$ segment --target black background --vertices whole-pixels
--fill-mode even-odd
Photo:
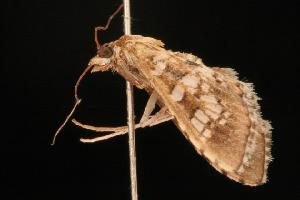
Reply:
[[[271,120],[274,127],[272,152],[274,159],[269,168],[269,183],[258,187],[248,187],[230,180],[216,171],[198,154],[171,122],[151,128],[139,129],[136,136],[139,196],[141,200],[179,199],[236,198],[250,199],[272,197],[282,195],[288,199],[300,198],[298,141],[300,132],[297,128],[299,119],[299,79],[296,69],[300,66],[296,61],[297,31],[296,33],[299,8],[292,1],[262,1],[258,0],[232,1],[215,1],[211,0],[191,1],[187,0],[179,2],[168,0],[132,1],[132,33],[158,38],[166,43],[166,48],[176,51],[190,52],[202,58],[208,66],[231,66],[239,72],[241,80],[254,82],[257,93],[262,98],[261,105],[264,118]],[[55,146],[50,146],[51,139],[56,129],[62,122],[73,105],[73,86],[89,60],[95,53],[95,45],[93,39],[93,30],[96,25],[103,25],[109,16],[119,5],[121,1],[111,0],[85,1],[2,1],[1,14],[2,37],[1,88],[2,114],[1,127],[1,188],[4,199],[130,199],[129,167],[127,137],[123,136],[95,144],[81,144],[78,138],[94,134],[81,129],[70,123],[64,128]],[[119,75],[107,73],[86,76],[80,88],[80,96],[84,99],[74,117],[84,122],[96,125],[122,125],[126,123],[126,109],[125,82]],[[122,18],[120,13],[114,20],[110,29],[101,35],[102,43],[118,39],[123,33]],[[135,90],[136,115],[139,120],[148,96],[144,91]]]

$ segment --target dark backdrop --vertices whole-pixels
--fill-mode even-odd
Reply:
[[[229,198],[255,199],[283,195],[289,199],[300,198],[298,141],[300,132],[297,128],[299,119],[298,101],[299,95],[299,78],[296,70],[299,66],[296,57],[298,8],[296,4],[289,1],[262,1],[258,0],[232,1],[214,1],[210,0],[194,1],[187,0],[179,2],[158,0],[142,1],[132,0],[132,33],[158,38],[166,43],[166,48],[176,51],[190,52],[202,58],[208,66],[230,66],[238,71],[242,80],[254,82],[257,93],[262,98],[261,105],[264,118],[271,120],[274,127],[272,152],[274,159],[269,168],[269,182],[265,185],[257,187],[248,187],[230,180],[216,171],[199,155],[171,122],[155,127],[138,130],[136,139],[139,195],[141,200]],[[1,194],[8,195],[4,199],[130,199],[129,169],[127,137],[123,136],[103,142],[88,145],[79,142],[80,137],[92,134],[69,123],[63,130],[55,146],[50,146],[52,136],[73,105],[73,86],[89,60],[95,53],[95,45],[93,39],[94,26],[105,24],[108,17],[120,3],[120,0],[76,1],[31,1],[4,1],[1,6],[2,47],[1,78],[1,172]],[[86,77],[80,88],[80,95],[85,99],[74,116],[84,122],[96,125],[122,125],[126,123],[126,110],[125,81],[116,74],[104,73]],[[101,35],[101,42],[114,41],[123,34],[122,18],[119,14],[114,20],[110,29]],[[148,96],[145,92],[135,90],[136,115],[140,118]]]

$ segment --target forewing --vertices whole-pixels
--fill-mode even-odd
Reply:
[[[149,87],[157,92],[160,98],[161,103],[164,104],[175,118],[175,122],[185,136],[193,145],[198,152],[207,159],[209,163],[222,173],[235,180],[248,185],[258,185],[266,182],[266,173],[269,162],[271,158],[270,151],[271,136],[269,123],[261,118],[260,111],[257,101],[257,97],[253,91],[251,84],[245,83],[238,80],[233,70],[228,68],[210,68],[204,65],[200,59],[190,54],[179,53],[168,51],[158,46],[152,42],[144,42],[141,40],[131,44],[132,46],[126,48],[125,53],[131,55],[132,61],[147,80]]]

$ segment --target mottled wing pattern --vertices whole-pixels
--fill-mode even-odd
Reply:
[[[231,68],[210,68],[204,65],[200,59],[190,54],[168,51],[161,47],[163,44],[159,41],[152,38],[148,38],[139,36],[131,36],[135,38],[127,41],[123,52],[147,79],[149,83],[149,87],[153,89],[158,93],[161,103],[167,106],[168,110],[175,118],[175,122],[185,136],[193,145],[199,154],[206,158],[210,164],[220,172],[237,181],[249,185],[258,185],[266,182],[268,164],[271,158],[270,151],[271,136],[269,123],[261,118],[259,105],[257,103],[257,97],[251,84],[242,82],[237,79],[236,74]]]

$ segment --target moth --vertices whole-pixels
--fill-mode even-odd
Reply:
[[[81,100],[77,94],[77,88],[83,76],[89,71],[93,73],[111,70],[116,72],[138,88],[146,90],[150,96],[140,122],[134,127],[139,128],[156,125],[167,121],[172,120],[180,130],[184,136],[194,147],[199,154],[203,157],[217,170],[231,179],[246,185],[254,186],[264,184],[267,180],[267,171],[268,165],[271,160],[271,124],[261,117],[260,108],[258,104],[258,98],[253,89],[253,84],[239,81],[236,73],[232,68],[209,67],[204,64],[201,59],[191,54],[171,51],[164,48],[164,43],[156,39],[139,35],[125,35],[112,42],[100,45],[95,34],[95,38],[97,46],[97,54],[90,61],[86,69],[79,79],[75,87],[75,95],[76,103],[66,122],[70,117]],[[82,142],[92,142],[104,140],[119,135],[126,134],[128,130],[127,126],[117,127],[97,127],[83,124],[73,118],[73,123],[84,128],[100,132],[109,132],[109,134],[91,139],[81,139]],[[157,104],[161,109],[156,114],[151,113]],[[108,26],[97,28],[95,32],[108,28]]]

